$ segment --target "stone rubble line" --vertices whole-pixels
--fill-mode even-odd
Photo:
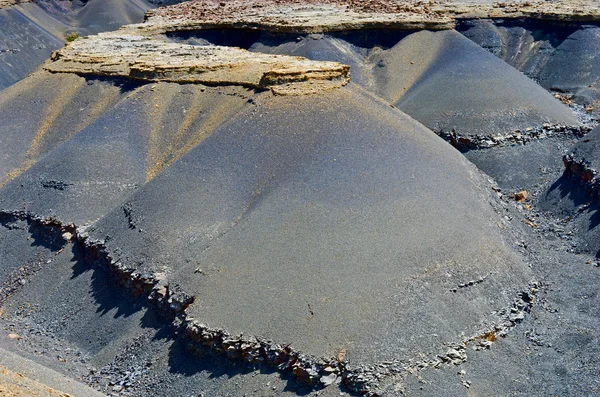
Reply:
[[[173,326],[182,331],[189,341],[188,348],[194,353],[200,353],[207,348],[212,352],[226,354],[230,359],[237,360],[250,364],[262,364],[276,368],[281,372],[291,371],[298,380],[318,389],[333,384],[343,384],[351,391],[370,397],[379,396],[378,387],[384,379],[408,376],[428,367],[439,368],[443,365],[460,365],[467,360],[466,350],[469,343],[475,342],[474,350],[490,349],[497,337],[506,337],[509,331],[525,319],[526,314],[530,312],[540,285],[536,282],[531,282],[526,291],[521,291],[509,309],[503,309],[498,312],[500,322],[487,332],[480,332],[456,344],[449,344],[446,352],[434,358],[408,364],[400,360],[386,361],[379,364],[353,367],[343,358],[322,359],[304,354],[293,349],[290,344],[280,345],[264,338],[244,335],[233,336],[225,330],[211,327],[201,323],[185,313],[186,308],[194,302],[194,297],[175,287],[169,285],[167,281],[153,275],[139,273],[114,260],[107,251],[103,241],[90,239],[85,227],[78,227],[73,224],[66,224],[54,217],[42,218],[25,211],[0,211],[0,216],[11,216],[15,218],[40,227],[59,229],[66,244],[72,242],[82,244],[87,259],[91,260],[102,269],[111,273],[115,280],[136,297],[146,297],[160,312],[173,320]],[[481,280],[469,282],[475,284]]]
[[[511,145],[524,145],[533,141],[558,136],[573,136],[579,138],[583,137],[593,129],[589,126],[584,125],[580,126],[573,125],[573,126],[557,124],[544,123],[541,127],[530,127],[523,130],[515,130],[511,133],[505,134],[490,135],[478,134],[474,136],[463,136],[455,130],[447,131],[436,129],[433,130],[436,134],[453,145],[453,146],[462,151],[486,149],[498,146]]]

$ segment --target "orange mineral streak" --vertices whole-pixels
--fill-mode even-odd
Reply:
[[[169,110],[169,105],[163,107],[158,100],[154,103],[149,117],[151,123],[146,177],[148,182],[159,174],[199,144],[216,129],[241,109],[246,101],[238,96],[197,88],[192,95],[190,101],[182,104],[185,109],[183,119],[173,128],[163,128],[168,118],[175,117]],[[168,88],[159,88],[161,94],[158,95],[164,102],[165,98],[171,98],[178,93],[177,85],[173,85]]]
[[[148,150],[146,160],[146,182],[152,180],[163,168],[160,160],[164,149],[164,135],[166,132],[164,127],[165,117],[168,117],[168,109],[177,93],[173,86],[167,86],[167,88],[162,90],[153,97],[153,104],[149,115],[150,129],[148,139]]]
[[[71,85],[65,85],[54,100],[51,102],[42,118],[37,131],[32,140],[23,162],[19,168],[11,170],[4,179],[0,181],[0,188],[21,174],[31,167],[39,158],[43,153],[49,138],[48,133],[59,117],[65,112],[77,93],[85,83],[85,79],[80,79]]]

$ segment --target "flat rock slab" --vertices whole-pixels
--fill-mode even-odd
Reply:
[[[171,43],[147,36],[127,34],[127,29],[114,33],[105,33],[77,40],[54,54],[52,63],[46,65],[46,70],[55,72],[127,77],[147,81],[163,81],[183,83],[201,83],[237,85],[259,88],[269,88],[280,94],[295,94],[311,92],[343,86],[349,81],[349,67],[336,62],[318,62],[296,57],[253,53],[239,48],[218,46],[199,46]]]

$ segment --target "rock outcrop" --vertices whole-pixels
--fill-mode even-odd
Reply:
[[[600,21],[600,10],[593,0],[567,0],[555,2],[535,1],[492,2],[488,1],[471,2],[438,0],[429,2],[400,0],[394,1],[349,1],[321,0],[299,1],[295,0],[277,1],[272,0],[264,1],[255,0],[247,1],[234,0],[226,2],[198,1],[186,2],[174,6],[156,9],[147,13],[147,20],[156,30],[192,30],[213,27],[235,27],[256,28],[281,32],[308,33],[374,28],[419,29],[441,30],[453,28],[456,19],[497,18],[516,19],[520,18],[549,19],[568,21]]]
[[[346,84],[350,79],[348,66],[335,62],[317,62],[298,57],[253,53],[239,48],[218,46],[197,46],[172,43],[151,36],[130,34],[131,28],[121,30],[116,33],[106,33],[88,37],[75,41],[53,55],[53,62],[46,66],[47,71],[56,72],[126,77],[146,81],[164,81],[182,83],[201,83],[217,85],[238,85],[255,88],[268,88],[278,94],[298,94],[339,87]]]

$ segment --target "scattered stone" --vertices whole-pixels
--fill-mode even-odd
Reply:
[[[322,376],[320,379],[320,381],[324,386],[328,386],[336,382],[336,381],[338,377],[335,373],[332,373],[326,376]]]
[[[347,349],[346,348],[342,348],[338,351],[337,356],[337,361],[340,363],[344,362],[346,358],[347,353]]]
[[[526,201],[529,196],[529,193],[525,190],[521,190],[523,191],[516,192],[514,197],[517,202],[521,203],[525,201]]]

